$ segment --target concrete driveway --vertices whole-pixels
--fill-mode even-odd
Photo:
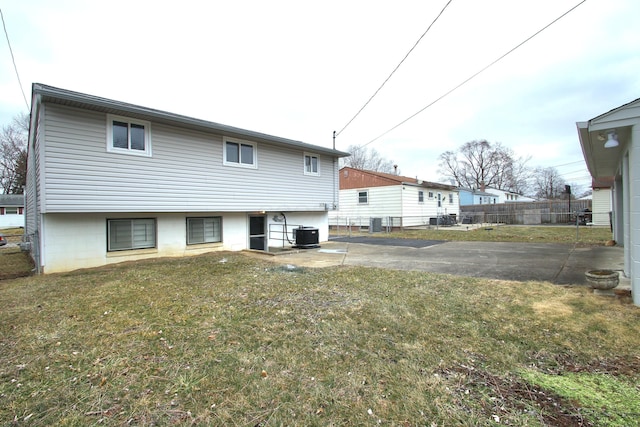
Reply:
[[[480,242],[409,241],[402,239],[393,239],[360,237],[334,239],[321,245],[321,248],[285,252],[273,258],[277,262],[300,266],[319,267],[337,265],[367,266],[405,270],[412,270],[505,280],[528,281],[546,281],[557,284],[587,285],[584,275],[586,270],[598,269],[623,270],[623,247],[598,247],[578,248],[568,244],[506,243]],[[621,287],[627,286],[628,278],[626,282],[621,273]]]

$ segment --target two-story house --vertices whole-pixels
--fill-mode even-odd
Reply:
[[[340,189],[339,200],[339,210],[330,213],[332,224],[338,225],[346,223],[368,225],[369,218],[381,218],[385,225],[393,227],[403,227],[427,225],[432,224],[438,217],[447,216],[459,216],[458,190],[455,186],[425,181],[415,178],[348,167],[344,167],[340,169],[339,180]]]
[[[263,250],[295,244],[295,230],[300,226],[318,229],[319,242],[328,240],[328,211],[336,207],[338,198],[338,159],[349,154],[336,150],[117,101],[34,83],[32,90],[32,104],[28,151],[25,236],[38,271],[49,273],[152,257],[181,256],[221,250]]]

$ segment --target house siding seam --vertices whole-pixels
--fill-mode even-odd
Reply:
[[[275,146],[262,142],[257,144],[258,168],[254,170],[222,165],[223,136],[151,122],[152,158],[110,152],[106,151],[106,114],[53,104],[46,104],[46,138],[43,161],[37,159],[41,167],[47,165],[43,192],[46,196],[45,212],[159,212],[224,211],[232,212],[281,210],[298,211],[323,211],[334,203],[336,163],[330,155],[318,154],[321,172],[319,176],[303,175],[303,149]],[[295,191],[283,191],[285,183],[296,182]]]

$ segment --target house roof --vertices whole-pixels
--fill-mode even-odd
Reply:
[[[349,157],[349,153],[337,150],[257,132],[209,121],[194,118],[105,98],[58,88],[38,83],[34,83],[32,87],[33,100],[32,105],[37,108],[41,102],[46,102],[107,113],[125,115],[135,118],[148,120],[186,128],[218,133],[223,135],[260,142],[264,142],[281,146],[293,147],[321,154],[325,154],[337,157]]]
[[[24,195],[20,194],[0,194],[0,206],[5,207],[24,207]]]
[[[405,185],[411,185],[425,188],[438,189],[450,191],[456,191],[457,187],[449,185],[420,180],[416,178],[409,177],[374,171],[364,170],[354,168],[345,166],[340,171],[340,189],[369,187],[376,186]],[[353,185],[343,186],[344,178],[348,175]],[[353,179],[355,174],[359,179]]]
[[[595,178],[616,176],[620,156],[624,147],[631,139],[632,128],[640,115],[640,97],[630,102],[613,109],[590,120],[576,123],[580,142],[584,157],[591,176]],[[619,145],[612,148],[605,148],[604,144],[607,139],[607,133],[615,131]]]

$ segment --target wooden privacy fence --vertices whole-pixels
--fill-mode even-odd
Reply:
[[[580,216],[586,210],[591,211],[592,204],[592,200],[571,200],[569,205],[569,200],[555,200],[553,201],[529,202],[519,202],[495,204],[471,205],[460,206],[460,218],[470,218],[474,223],[488,222],[493,223],[530,225],[541,224],[564,224],[571,223],[576,221],[576,216]],[[608,216],[608,212],[598,213],[592,214],[604,215]]]

